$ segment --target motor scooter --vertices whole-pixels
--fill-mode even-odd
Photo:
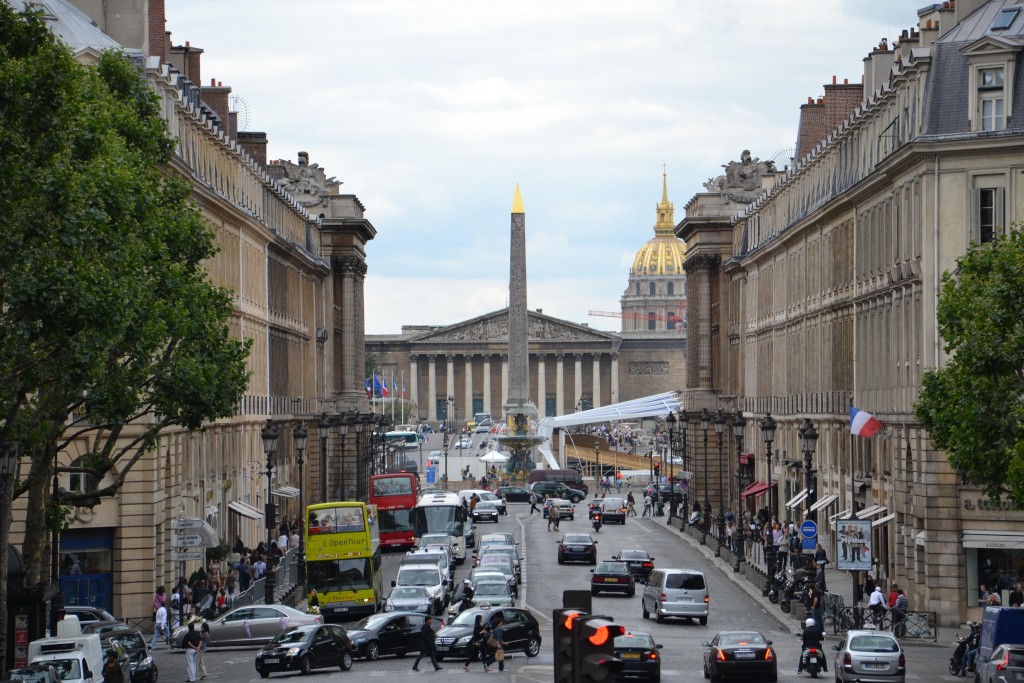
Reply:
[[[971,645],[973,639],[973,645],[977,647],[978,630],[981,624],[971,621],[966,622],[970,629],[968,633],[961,637],[958,632],[954,634],[957,639],[953,644],[954,650],[950,657],[948,668],[950,674],[955,676],[959,675],[964,656]],[[969,667],[967,672],[973,672],[973,667]]]
[[[602,520],[602,513],[595,513],[593,517],[593,522],[592,522],[595,532],[599,532],[602,525],[603,525]]]
[[[803,646],[801,652],[802,670],[810,675],[811,678],[817,678],[823,667],[824,652],[819,647],[813,646]]]

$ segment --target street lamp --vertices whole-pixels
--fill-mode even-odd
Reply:
[[[331,419],[325,411],[317,423],[318,432],[321,454],[321,461],[320,468],[321,472],[320,481],[320,502],[327,502],[329,489],[328,484],[328,457],[327,453],[328,441],[331,424]]]
[[[716,435],[717,433],[719,468],[718,477],[719,481],[718,492],[719,498],[718,521],[717,525],[718,533],[718,545],[716,549],[716,557],[721,557],[723,544],[725,540],[725,525],[724,496],[723,481],[725,477],[722,471],[723,461],[723,440],[725,424],[725,417],[722,409],[716,410],[715,425]]]
[[[801,448],[804,458],[805,487],[808,492],[806,499],[807,517],[816,522],[816,512],[812,512],[811,508],[816,501],[816,470],[811,467],[816,447],[816,442],[819,436],[809,418],[805,418],[805,422],[800,431]]]
[[[675,456],[677,432],[676,431],[677,419],[674,413],[669,412],[665,419],[668,431],[668,451],[670,467]],[[674,505],[669,504],[669,513],[667,523],[671,523]],[[673,480],[670,472],[668,481],[671,492],[673,486]],[[664,458],[661,463],[664,464]]]
[[[764,530],[765,536],[763,542],[767,565],[768,577],[765,594],[772,592],[774,581],[776,556],[773,550],[771,521],[774,516],[774,499],[772,487],[772,461],[773,453],[772,448],[777,424],[768,412],[761,424],[762,435],[766,444],[767,472],[767,490],[769,505],[768,521]]]
[[[703,492],[704,496],[702,534],[701,545],[707,545],[707,537],[710,521],[711,509],[708,494],[708,467],[707,462],[708,440],[708,430],[710,423],[710,415],[705,407],[700,414],[700,422],[703,434],[703,450],[704,456],[703,479]]]
[[[338,415],[338,430],[340,441],[340,456],[339,461],[340,468],[340,498],[343,500],[348,500],[348,491],[346,487],[345,474],[345,442],[347,434],[357,414],[357,410],[350,413],[342,413]],[[322,502],[327,502],[326,496]]]
[[[452,432],[455,428],[454,413],[456,409],[455,400],[454,396],[450,395],[445,400],[445,426],[443,443],[445,462],[443,479],[445,488],[448,487],[449,478],[448,461],[449,451],[451,446]]]
[[[602,483],[602,474],[600,464],[600,444],[596,440],[597,437],[595,437],[594,449],[596,465],[596,476],[597,482],[595,486],[595,498],[597,494],[597,491],[600,487]]]
[[[293,439],[297,454],[297,462],[299,474],[299,513],[303,522],[299,525],[298,562],[298,583],[304,587],[306,578],[305,572],[304,543],[306,517],[304,506],[304,485],[303,468],[304,462],[303,458],[308,438],[308,431],[305,423],[300,421],[293,432]]]
[[[688,464],[688,437],[689,417],[685,409],[681,408],[678,412],[678,419],[680,427],[682,431],[682,465],[684,473],[689,473]],[[692,478],[692,474],[686,479],[687,485],[683,488],[682,503],[683,512],[682,517],[684,531],[689,519],[688,495],[689,485]],[[675,495],[675,491],[673,487],[673,495]]]
[[[737,503],[736,520],[737,524],[736,535],[736,562],[734,571],[739,572],[744,558],[744,552],[745,524],[742,513],[743,503],[742,497],[743,487],[742,462],[741,464],[743,442],[746,423],[742,410],[737,410],[733,423],[734,436],[737,444],[737,470],[736,474],[737,484]]]
[[[352,415],[352,424],[355,430],[356,447],[355,454],[357,474],[356,493],[357,500],[362,500],[366,498],[366,492],[364,489],[364,461],[363,452],[362,433],[364,428],[366,415],[357,410]]]
[[[267,540],[267,556],[269,560],[270,547],[273,541],[273,534],[275,519],[275,507],[271,499],[271,488],[273,464],[273,457],[276,452],[280,429],[269,417],[261,432],[266,460],[267,495],[265,507],[265,521]],[[265,604],[272,604],[274,600],[275,576],[268,563],[265,573]]]

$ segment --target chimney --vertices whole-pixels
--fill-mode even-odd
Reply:
[[[902,32],[898,45],[900,57],[906,62],[909,62],[912,50],[920,44],[920,35],[916,29],[912,28]]]
[[[824,101],[825,107],[823,118],[824,130],[823,137],[837,128],[852,115],[857,106],[864,100],[863,87],[860,83],[850,84],[848,79],[844,79],[842,84],[837,83],[834,75],[832,85],[824,85],[825,95]]]
[[[239,143],[246,151],[260,166],[265,168],[267,165],[267,150],[268,140],[266,132],[259,132],[239,131],[237,139]]]
[[[923,18],[919,21],[920,31],[920,47],[929,47],[939,38],[939,24],[937,11],[932,11],[927,13],[928,19]]]
[[[816,102],[813,97],[808,97],[807,103],[800,106],[800,118],[796,145],[795,158],[798,162],[807,154],[824,138],[828,131],[825,127],[824,119],[825,111],[825,103],[819,98]]]
[[[878,45],[864,60],[863,102],[881,87],[887,84],[894,61],[894,51],[889,48],[887,39],[883,38]]]
[[[161,61],[166,62],[167,58],[166,43],[167,39],[166,28],[165,0],[148,0],[148,21],[148,49],[144,50],[151,56],[160,57]]]
[[[197,86],[202,84],[201,71],[201,57],[204,51],[203,49],[191,47],[190,42],[187,40],[183,46],[170,46],[169,55],[165,61],[177,68],[180,73]]]
[[[235,111],[229,111],[228,116],[228,129],[229,135],[232,140],[237,140],[238,126],[238,113]]]
[[[221,83],[211,78],[210,85],[201,88],[201,96],[203,100],[220,118],[221,126],[225,133],[229,133],[229,122],[228,118],[229,108],[229,95],[231,91],[231,87],[223,87]]]
[[[947,0],[938,8],[939,20],[939,37],[942,37],[956,26],[956,13],[955,4]]]

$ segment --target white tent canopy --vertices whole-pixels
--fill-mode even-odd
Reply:
[[[480,462],[497,463],[504,463],[508,461],[509,457],[496,450],[492,450],[479,457]]]
[[[555,428],[564,428],[579,425],[636,419],[646,417],[665,417],[671,412],[676,412],[681,406],[678,392],[664,392],[655,395],[555,417],[547,417],[538,421],[538,433],[546,439],[538,448],[544,458],[547,467],[551,469],[560,469],[559,464],[551,451],[551,439]]]

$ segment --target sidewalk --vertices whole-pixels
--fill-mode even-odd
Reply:
[[[706,546],[700,544],[702,533],[696,527],[688,527],[686,532],[679,529],[683,519],[677,517],[668,525],[666,517],[635,518],[635,522],[661,526],[700,553],[726,577],[742,590],[785,629],[796,635],[802,634],[805,611],[802,605],[796,604],[790,613],[784,613],[778,604],[772,604],[766,596],[762,595],[762,589],[766,584],[765,576],[758,568],[747,562],[742,563],[740,572],[735,571],[735,554],[723,547],[722,558],[715,557],[717,541],[713,534],[708,533]],[[853,607],[853,582],[848,572],[825,568],[828,592],[842,594],[845,606]],[[902,641],[904,646],[925,646],[947,648],[955,640],[953,628],[938,626],[936,642],[907,638]],[[859,603],[866,609],[866,598]],[[825,636],[829,639],[838,640],[837,636]]]

